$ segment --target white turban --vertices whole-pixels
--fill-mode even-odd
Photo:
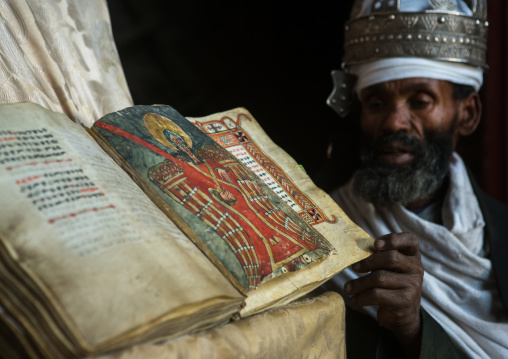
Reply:
[[[421,58],[409,58],[390,58],[378,60],[363,64],[350,66],[350,73],[359,77],[355,86],[355,91],[359,95],[363,89],[372,85],[388,81],[410,78],[429,78],[449,81],[456,84],[473,86],[477,92],[483,84],[483,69],[469,65]]]

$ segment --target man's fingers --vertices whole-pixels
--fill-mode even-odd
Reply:
[[[419,301],[415,301],[411,293],[405,290],[394,290],[378,288],[373,288],[349,298],[348,303],[353,307],[358,309],[365,306],[371,306],[375,305],[379,306],[377,314],[379,324],[390,330],[407,333],[417,331],[420,327],[420,306]]]
[[[418,247],[418,240],[416,236],[410,233],[397,233],[383,236],[376,239],[375,244],[375,253],[361,261],[354,264],[351,269],[361,273],[371,273],[346,283],[344,290],[349,296],[348,301],[350,305],[357,308],[375,305],[379,307],[377,312],[379,323],[394,332],[405,333],[418,331],[421,323],[419,315],[420,306],[421,290],[424,272]]]
[[[409,285],[405,282],[409,280],[406,275],[389,271],[382,270],[378,270],[369,274],[348,282],[344,288],[347,295],[354,295],[363,292],[372,288],[391,289],[400,289]]]
[[[415,234],[406,232],[401,233],[393,233],[382,236],[377,238],[375,242],[375,249],[379,251],[396,250],[404,254],[411,256],[415,256],[419,254],[418,246],[419,242]]]
[[[411,233],[394,233],[378,237],[375,242],[376,252],[367,258],[354,264],[352,267],[356,272],[364,273],[375,270],[380,269],[390,270],[398,272],[412,272],[416,266],[420,266],[420,255],[417,237]]]
[[[395,250],[389,250],[387,251],[377,252],[366,258],[352,265],[352,269],[357,272],[361,273],[365,273],[377,270],[388,270],[401,273],[416,271],[419,266],[420,261],[419,258],[409,257]]]
[[[385,307],[387,306],[391,308],[406,307],[406,303],[410,303],[411,302],[410,298],[406,298],[407,294],[405,290],[395,290],[380,288],[371,288],[349,298],[348,303],[356,308],[360,308],[366,306],[371,306],[376,305],[381,307]]]

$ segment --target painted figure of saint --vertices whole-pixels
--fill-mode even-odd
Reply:
[[[276,204],[269,199],[257,180],[228,152],[211,141],[204,145],[195,145],[191,137],[174,122],[168,118],[155,113],[149,113],[144,116],[144,124],[152,136],[165,146],[177,151],[175,155],[166,159],[149,170],[149,179],[180,205],[184,207],[223,239],[237,258],[246,275],[249,290],[255,288],[264,280],[305,266],[329,253],[330,249],[326,241],[302,221],[293,220]]]

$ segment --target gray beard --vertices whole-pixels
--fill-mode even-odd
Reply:
[[[438,134],[426,134],[426,143],[403,132],[399,132],[382,137],[371,146],[364,146],[361,157],[363,165],[353,176],[354,184],[354,191],[376,206],[382,208],[397,203],[404,205],[429,196],[438,190],[448,172],[452,152],[451,129]],[[375,158],[376,149],[380,144],[395,141],[405,146],[410,146],[414,155],[413,161],[408,164],[399,165],[379,163]]]

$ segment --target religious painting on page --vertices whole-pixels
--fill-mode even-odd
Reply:
[[[232,110],[227,112],[201,118],[194,118],[190,119],[195,125],[244,164],[266,184],[306,222],[313,226],[323,223],[336,223],[338,219],[333,215],[327,216],[320,207],[303,192],[298,187],[287,175],[277,163],[266,154],[242,125],[243,122],[250,122],[254,121],[249,114],[243,111]]]
[[[329,255],[334,250],[326,239],[311,227],[264,183],[236,158],[169,106],[137,106],[107,115],[93,125],[125,160],[195,232],[218,259],[247,290],[253,290],[263,282],[288,272],[296,271]]]

